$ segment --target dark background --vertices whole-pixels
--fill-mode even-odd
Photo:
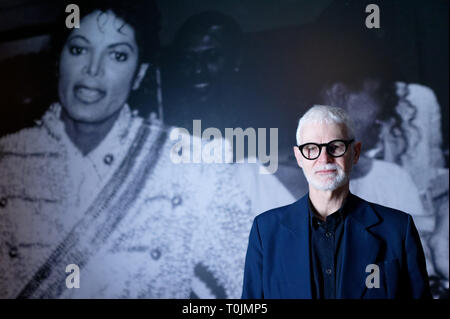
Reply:
[[[263,127],[276,126],[280,128],[280,145],[293,145],[297,118],[306,107],[295,92],[302,74],[298,74],[290,66],[301,54],[301,39],[304,25],[315,21],[320,15],[325,16],[328,22],[356,29],[365,28],[364,21],[367,14],[363,10],[368,3],[377,3],[381,10],[381,29],[371,31],[386,43],[398,68],[398,79],[406,82],[423,84],[433,89],[441,106],[442,122],[443,148],[446,152],[446,164],[448,168],[448,122],[449,110],[448,87],[449,78],[448,55],[448,10],[449,4],[447,0],[417,1],[384,0],[380,1],[284,0],[280,1],[238,0],[220,1],[200,0],[192,1],[174,0],[166,1],[158,0],[162,16],[161,41],[163,45],[169,45],[176,31],[190,15],[207,10],[216,10],[233,16],[243,28],[246,48],[247,83],[251,82],[250,90],[254,92],[254,98],[248,95],[246,108],[242,109],[243,117],[254,117],[255,112],[259,112],[260,122],[248,122]],[[0,5],[0,60],[2,72],[1,88],[4,104],[0,114],[2,118],[0,134],[10,133],[30,124],[30,118],[37,118],[47,107],[49,98],[54,92],[50,84],[54,74],[53,69],[43,67],[54,63],[37,54],[45,46],[48,35],[55,26],[58,7],[55,0],[1,0]],[[146,100],[139,105],[144,115],[152,108],[153,101]],[[24,57],[19,54],[36,53]]]

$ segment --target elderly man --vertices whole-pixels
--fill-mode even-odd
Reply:
[[[411,216],[403,212],[365,201],[349,192],[349,175],[352,168],[358,161],[362,144],[355,139],[353,126],[349,117],[343,109],[326,106],[314,106],[300,119],[296,136],[298,145],[294,150],[298,165],[302,168],[309,185],[309,193],[293,204],[268,211],[255,218],[250,234],[244,276],[243,298],[304,298],[323,299],[346,298],[431,298],[424,255],[419,236]]]

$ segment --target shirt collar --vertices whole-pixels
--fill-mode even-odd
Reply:
[[[44,125],[50,135],[59,141],[60,140],[67,135],[65,129],[64,124],[60,118],[62,108],[59,102],[55,102],[57,103],[53,103],[45,113],[42,118],[38,123],[40,125]],[[117,136],[121,142],[126,138],[131,122],[132,117],[138,116],[136,111],[132,112],[128,104],[125,104],[121,110],[119,115],[111,130],[100,144],[101,145],[106,141],[112,138],[117,142]]]
[[[333,213],[327,216],[325,222],[319,217],[320,215],[314,207],[308,195],[308,205],[309,217],[310,227],[314,227],[312,228],[315,229],[320,226],[325,225],[328,227],[337,225],[344,220],[348,214],[347,205],[350,192],[349,193],[344,200],[340,208]]]
[[[57,140],[63,145],[70,163],[74,170],[78,173],[81,167],[87,165],[92,166],[99,178],[102,179],[117,166],[126,153],[131,144],[132,139],[137,127],[141,121],[136,121],[137,116],[137,112],[132,112],[127,104],[122,108],[119,115],[111,129],[97,147],[85,155],[75,146],[66,133],[64,123],[60,118],[62,106],[58,103],[53,103],[42,118],[41,124],[46,128],[49,135]]]

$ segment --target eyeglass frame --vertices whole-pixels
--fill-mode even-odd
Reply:
[[[325,146],[327,154],[334,158],[338,158],[344,156],[346,153],[348,149],[349,145],[355,141],[354,139],[346,140],[340,139],[336,139],[326,143],[321,143],[323,144],[315,143],[311,142],[302,144],[297,146],[300,152],[305,159],[310,160],[315,160],[320,157],[322,149]],[[342,155],[335,156],[331,154],[328,151],[328,146],[334,142],[343,142],[345,146],[345,150]],[[308,158],[304,155],[302,150],[305,146],[311,144],[315,145],[319,147],[319,152],[316,158]]]

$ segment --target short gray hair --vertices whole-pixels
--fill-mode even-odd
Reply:
[[[296,133],[296,137],[297,145],[301,144],[300,138],[301,128],[307,123],[315,123],[338,124],[344,124],[347,129],[348,138],[355,138],[354,129],[354,125],[347,112],[343,108],[321,105],[313,105],[299,120],[298,125]]]

